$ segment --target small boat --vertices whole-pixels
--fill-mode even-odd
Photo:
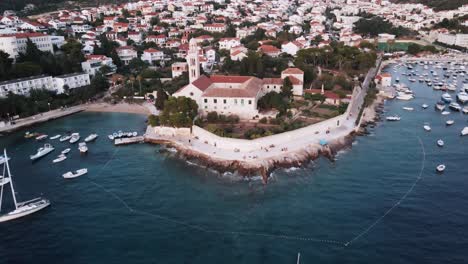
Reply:
[[[79,145],[78,150],[79,148],[80,153],[86,153],[88,152],[88,148],[85,142],[83,142],[79,143]]]
[[[452,99],[450,95],[451,94],[445,93],[441,96],[442,101],[443,101],[447,103],[451,103],[452,101]]]
[[[15,206],[14,210],[5,214],[0,215],[0,222],[4,222],[16,219],[25,216],[32,214],[45,208],[50,205],[50,202],[46,199],[39,197],[28,201],[22,202],[17,202],[16,193],[14,189],[12,177],[10,170],[10,167],[8,162],[9,158],[7,155],[6,150],[4,150],[4,155],[5,159],[3,171],[3,175],[0,175],[2,190],[3,192],[3,185],[10,184],[12,199]],[[0,204],[2,203],[3,195],[0,195]]]
[[[52,137],[49,138],[52,140],[54,140],[60,138],[61,135],[57,134],[59,135],[56,135]]]
[[[97,134],[93,134],[89,135],[88,137],[86,137],[84,141],[86,142],[90,142],[95,140],[98,136]]]
[[[446,106],[444,102],[442,101],[438,101],[435,106],[435,109],[441,111],[443,111],[444,110]]]
[[[463,136],[468,135],[468,127],[464,127],[462,131],[461,132],[461,136]]]
[[[442,139],[438,139],[440,140],[437,140],[437,144],[439,147],[443,147],[444,145],[444,141]]]
[[[45,139],[49,136],[44,134],[42,135],[40,135],[35,138],[37,139],[35,140],[40,141]]]
[[[447,126],[453,125],[454,124],[454,120],[447,120],[446,123]]]
[[[437,172],[443,172],[445,169],[447,167],[443,164],[441,164],[436,167]]]
[[[114,140],[114,136],[112,135],[108,135],[108,137],[110,140]]]
[[[79,133],[73,133],[71,136],[69,143],[70,142],[72,144],[73,144],[79,141],[80,137]]]
[[[62,154],[60,155],[55,159],[54,158],[53,163],[57,163],[61,162],[66,159],[68,158],[63,154]]]
[[[54,150],[53,146],[49,144],[45,144],[44,147],[42,147],[38,149],[36,154],[30,156],[31,161],[32,160],[35,160],[40,158],[48,154]]]
[[[63,136],[58,140],[61,142],[67,141],[71,139],[71,136]]]
[[[425,125],[423,126],[424,130],[429,131],[431,131],[431,127],[429,125]]]
[[[430,105],[424,104],[422,106],[423,109],[427,109],[429,106]]]
[[[453,102],[449,104],[449,108],[455,111],[461,111],[461,106],[457,103]]]
[[[444,111],[440,113],[443,115],[448,115],[451,113],[448,111]]]
[[[463,115],[464,114],[468,114],[468,106],[464,106],[462,110]]]
[[[412,111],[415,109],[412,107],[402,107],[403,110]]]
[[[70,152],[71,150],[72,149],[68,148],[64,150],[60,153],[62,154],[66,154]]]
[[[26,138],[30,138],[38,136],[38,134],[36,133],[32,133],[28,131],[28,132],[25,133],[24,137]]]
[[[134,137],[135,137],[139,134],[137,132],[133,132],[132,135]]]
[[[409,94],[398,92],[396,98],[396,99],[401,100],[405,100],[405,101],[414,99],[414,96],[411,94]]]
[[[462,91],[458,93],[457,96],[457,100],[461,102],[463,104],[467,102],[468,102],[468,93],[467,93],[463,91]]]
[[[87,174],[88,170],[85,168],[81,169],[78,170],[74,172],[76,173],[74,173],[70,171],[62,175],[64,179],[65,178],[75,178],[81,176],[85,174]]]
[[[399,121],[402,119],[398,116],[396,115],[394,116],[390,116],[386,117],[386,120],[389,121]]]

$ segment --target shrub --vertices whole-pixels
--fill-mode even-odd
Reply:
[[[268,118],[264,117],[260,119],[259,122],[259,123],[264,124],[266,124],[268,120],[266,119]]]
[[[153,127],[158,126],[159,126],[160,122],[159,121],[159,117],[154,115],[149,115],[148,117],[148,121],[149,125]]]
[[[207,121],[211,123],[214,123],[218,121],[218,116],[217,112],[213,111],[211,113],[210,111],[207,115]]]

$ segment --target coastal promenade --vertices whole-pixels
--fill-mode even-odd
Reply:
[[[196,126],[192,127],[190,133],[188,128],[180,129],[161,127],[148,127],[145,138],[146,142],[167,143],[183,151],[204,156],[212,160],[225,161],[236,161],[253,166],[263,167],[272,162],[284,162],[303,159],[305,152],[309,155],[312,153],[316,154],[331,144],[343,144],[346,137],[356,131],[359,126],[361,109],[371,81],[373,80],[380,67],[381,58],[379,58],[375,68],[370,69],[361,87],[357,86],[353,92],[352,99],[345,113],[339,116],[300,129],[252,140],[236,139],[220,137]]]
[[[85,106],[76,106],[62,109],[58,109],[54,110],[28,117],[19,119],[13,120],[13,123],[7,123],[3,126],[0,126],[0,133],[9,133],[25,127],[55,119],[63,117],[80,112],[85,110]]]

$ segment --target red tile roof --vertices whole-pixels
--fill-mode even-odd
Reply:
[[[192,86],[193,85],[202,91],[206,91],[205,90],[214,83],[205,75],[203,75],[198,78],[198,79],[193,82],[192,81]]]
[[[304,72],[298,68],[289,68],[285,69],[282,73],[287,74],[304,74]]]
[[[243,83],[253,77],[247,76],[235,76],[217,75],[213,75],[211,76],[210,77],[211,81],[215,83]]]

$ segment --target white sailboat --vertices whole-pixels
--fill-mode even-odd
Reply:
[[[38,149],[36,154],[30,156],[31,161],[32,160],[35,160],[40,158],[48,154],[54,150],[54,147],[52,145],[48,144],[44,144],[44,147],[42,147]]]
[[[45,208],[50,205],[50,202],[46,199],[39,197],[28,201],[22,202],[17,202],[16,196],[14,188],[7,155],[6,150],[4,150],[4,155],[5,159],[3,169],[3,173],[0,177],[1,186],[0,195],[0,213],[1,211],[2,201],[3,197],[4,187],[6,184],[10,184],[11,191],[15,208],[14,210],[5,214],[0,215],[0,222],[4,222],[16,219],[36,212]]]

